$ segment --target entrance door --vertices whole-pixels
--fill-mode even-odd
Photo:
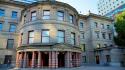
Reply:
[[[99,56],[96,56],[96,64],[100,64],[100,61]]]
[[[64,67],[65,65],[65,54],[62,52],[61,51],[58,55],[58,67]]]
[[[48,65],[49,67],[49,54],[47,53],[42,53],[42,56],[43,66],[47,67]]]

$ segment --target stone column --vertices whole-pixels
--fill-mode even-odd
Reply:
[[[35,52],[33,50],[32,55],[32,68],[34,68],[35,62]]]
[[[65,61],[66,59],[65,63],[66,62],[65,66],[66,64],[66,67],[72,67],[72,53],[71,52],[67,52],[66,55]]]
[[[16,66],[18,69],[19,65],[19,52],[17,52],[16,57]]]
[[[40,68],[41,66],[41,52],[39,50],[38,55],[38,63],[37,67]]]
[[[19,68],[22,68],[22,59],[23,53],[21,51],[21,54],[19,56]]]
[[[52,52],[49,52],[49,68],[51,68],[52,64],[51,66],[52,62]]]
[[[52,53],[51,62],[51,68],[55,68],[56,61],[55,56],[56,58],[56,52],[53,51]]]
[[[28,53],[24,52],[24,56],[23,63],[23,68],[26,68],[26,63],[27,65],[26,60],[27,54]]]
[[[58,68],[58,56],[59,52],[57,50],[55,53],[55,68]]]

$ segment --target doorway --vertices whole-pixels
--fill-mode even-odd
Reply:
[[[49,65],[49,54],[45,52],[46,53],[42,53],[42,63],[44,67],[48,67]]]
[[[98,54],[96,57],[96,64],[100,64],[100,60]]]
[[[58,55],[58,67],[65,67],[65,53],[64,52],[60,52]]]

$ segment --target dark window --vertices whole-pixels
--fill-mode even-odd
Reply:
[[[87,51],[86,50],[86,46],[87,45],[83,44],[83,52]]]
[[[71,44],[74,45],[75,45],[75,33],[71,33]]]
[[[94,22],[95,28],[98,28],[98,23],[96,22]]]
[[[83,63],[86,63],[87,62],[86,57],[87,56],[83,56]]]
[[[50,10],[44,10],[43,13],[43,19],[50,19]]]
[[[10,27],[9,32],[15,32],[16,30],[16,25],[15,24],[11,24]]]
[[[107,29],[110,29],[110,25],[107,25]]]
[[[4,64],[11,64],[12,59],[12,55],[5,55]]]
[[[9,49],[13,49],[14,45],[14,39],[8,39],[7,42],[7,47],[5,48]]]
[[[96,38],[100,38],[99,33],[97,30],[95,33],[96,34]]]
[[[111,62],[111,60],[110,55],[106,55],[106,58],[107,62]]]
[[[50,37],[49,30],[42,30],[42,43],[49,43],[50,39]]]
[[[80,28],[82,29],[84,27],[83,22],[80,22]]]
[[[103,33],[102,34],[103,39],[106,39],[106,35],[107,34]]]
[[[22,44],[23,34],[22,32],[21,34],[21,39],[20,44]]]
[[[84,39],[85,37],[84,33],[81,33],[81,39]]]
[[[31,19],[32,21],[36,20],[36,11],[32,11],[34,12],[31,12]]]
[[[2,31],[3,26],[1,22],[0,25],[0,31]]]
[[[110,33],[108,35],[110,41],[112,38],[112,34]]]
[[[5,16],[5,10],[1,9],[0,10],[0,17]]]
[[[59,29],[57,37],[58,43],[64,43],[65,41],[65,32],[60,30]]]
[[[62,11],[58,11],[57,14],[58,18],[57,16],[57,19],[63,21],[64,19],[64,12]]]
[[[28,34],[28,42],[29,44],[34,42],[34,31],[29,31]]]
[[[70,23],[73,23],[73,15],[70,15],[69,18]]]
[[[17,18],[17,12],[16,11],[12,11],[12,18]]]

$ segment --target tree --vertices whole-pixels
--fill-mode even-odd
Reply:
[[[115,43],[119,46],[123,46],[121,47],[125,46],[125,12],[121,12],[123,13],[117,15],[115,21],[115,25],[116,31],[118,35],[115,37],[114,38]]]

